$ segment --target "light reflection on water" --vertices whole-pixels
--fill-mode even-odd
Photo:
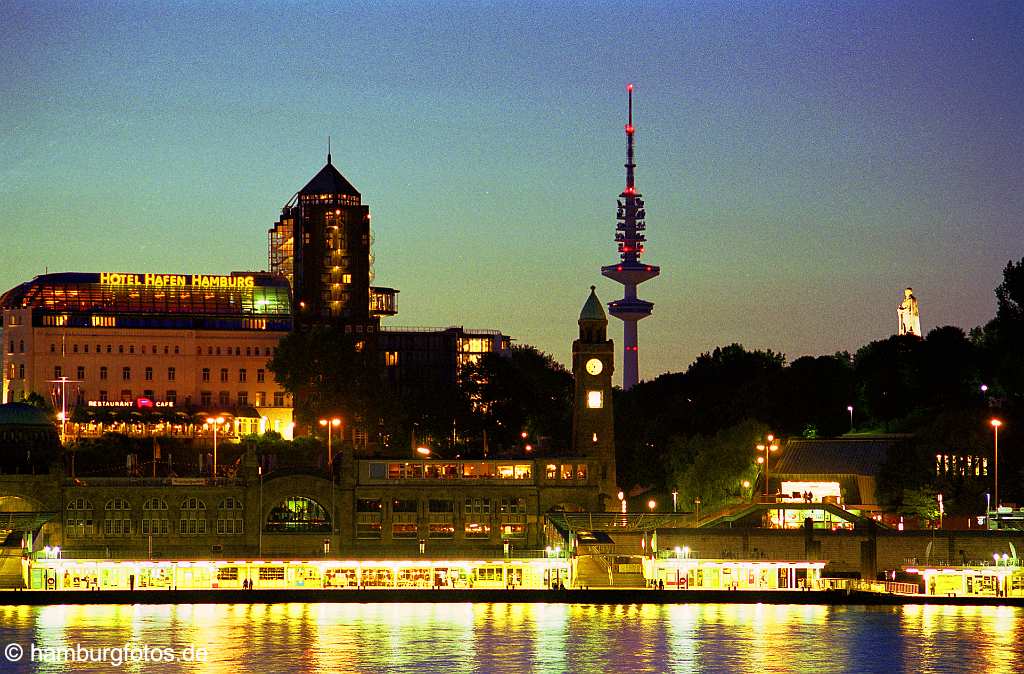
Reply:
[[[9,643],[50,648],[148,645],[152,648],[204,647],[209,654],[208,662],[153,666],[129,662],[121,671],[202,672],[377,672],[381,671],[510,672],[726,671],[735,672],[1013,672],[1024,659],[1024,610],[998,607],[913,606],[901,607],[838,607],[716,604],[700,605],[580,605],[510,604],[331,604],[0,607],[0,648]],[[0,653],[0,671],[26,672],[99,671],[96,666],[86,665],[10,663]]]

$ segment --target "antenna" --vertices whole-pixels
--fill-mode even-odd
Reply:
[[[328,137],[328,143],[327,164],[331,165],[332,160],[331,153],[331,138],[329,134]]]
[[[634,128],[632,120],[632,103],[633,83],[627,84],[628,100],[628,121],[625,130],[627,134],[627,161],[625,168],[627,169],[625,194],[630,195],[634,194],[635,190],[634,173],[635,166],[634,161]]]

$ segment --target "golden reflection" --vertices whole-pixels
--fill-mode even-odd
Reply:
[[[271,605],[148,605],[0,607],[0,622],[12,641],[49,647],[147,645],[151,647],[200,647],[210,653],[206,664],[160,668],[160,672],[212,672],[232,674],[242,671],[337,672],[405,671],[488,672],[633,671],[949,671],[1012,672],[1024,656],[1024,610],[1005,607],[917,606],[891,607],[737,604],[677,605],[467,604],[291,604]],[[152,671],[146,667],[126,667],[124,671]]]

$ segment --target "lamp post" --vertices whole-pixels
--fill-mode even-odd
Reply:
[[[258,525],[258,533],[259,556],[262,560],[262,538],[263,524],[262,501],[263,475],[262,465],[258,466],[259,482],[259,502]]]
[[[764,492],[766,498],[769,494],[769,452],[777,451],[779,447],[773,434],[766,435],[766,442],[756,444],[756,450],[764,452],[764,457],[758,457],[758,463],[764,463],[765,485]]]
[[[617,497],[620,501],[621,513],[626,515],[627,511],[627,504],[625,498],[624,492],[619,490]]]
[[[992,418],[989,423],[993,427],[994,435],[994,502],[996,509],[998,521],[998,512],[1000,505],[998,486],[998,435],[999,429],[1003,423],[1000,419]]]
[[[322,426],[327,428],[328,434],[328,457],[327,465],[333,481],[333,463],[332,440],[332,427],[339,427],[341,423],[341,419],[337,417],[329,419],[319,419],[319,424]]]
[[[212,476],[216,481],[217,471],[217,435],[219,426],[223,424],[225,420],[223,416],[219,416],[217,417],[207,417],[205,421],[207,425],[211,426],[213,431],[213,453]]]
[[[854,408],[852,405],[848,405],[847,410],[849,414],[849,421],[850,431],[852,434],[853,428],[853,416]]]
[[[696,524],[699,528],[700,522],[700,510],[701,500],[698,496],[694,501],[695,507]]]
[[[677,513],[677,505],[678,491],[674,490],[670,493],[672,493],[673,505],[673,513]]]

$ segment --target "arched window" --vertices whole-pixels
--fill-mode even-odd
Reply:
[[[207,535],[207,522],[205,514],[206,508],[205,502],[198,498],[194,497],[188,497],[182,501],[180,509],[179,530],[179,535]]]
[[[228,496],[218,504],[217,535],[241,535],[244,531],[244,519],[242,515],[242,502],[238,499],[232,496]]]
[[[120,498],[115,498],[107,501],[104,508],[106,512],[104,524],[104,536],[130,536],[132,532],[131,507],[130,503],[126,499]]]
[[[160,498],[150,498],[143,503],[142,534],[148,536],[164,536],[169,535],[169,520],[167,516],[168,507],[167,502]]]
[[[315,501],[306,497],[294,496],[285,499],[276,505],[270,512],[266,521],[265,530],[269,532],[330,532],[331,528],[329,516],[321,505]]]
[[[93,504],[87,498],[79,497],[68,503],[65,521],[65,535],[71,538],[79,538],[94,535]]]
[[[116,498],[107,501],[105,505],[105,510],[108,511],[116,510],[121,511],[130,511],[131,509],[130,503],[126,499],[120,498]]]

